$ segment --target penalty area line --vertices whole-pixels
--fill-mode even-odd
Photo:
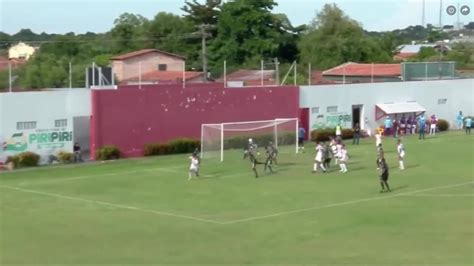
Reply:
[[[467,182],[450,185],[440,186],[423,189],[401,193],[396,194],[388,196],[383,196],[367,198],[354,200],[343,202],[311,207],[307,208],[288,211],[271,214],[262,216],[258,216],[241,219],[224,222],[224,224],[232,224],[245,222],[259,220],[276,217],[305,212],[317,210],[322,209],[342,206],[351,205],[364,202],[374,201],[392,198],[403,196],[408,196],[412,194],[429,191],[455,187],[461,186],[474,183],[474,181],[469,181],[471,182]]]
[[[113,207],[123,209],[131,210],[159,215],[185,219],[214,224],[222,224],[224,223],[214,220],[206,219],[184,215],[176,214],[168,212],[147,209],[131,206],[121,204],[117,204],[108,202],[93,200],[86,199],[77,197],[73,197],[59,194],[51,193],[44,192],[40,191],[9,186],[0,186],[2,188],[19,191],[26,193],[30,193],[35,194],[52,197],[74,201],[84,202],[99,205]]]

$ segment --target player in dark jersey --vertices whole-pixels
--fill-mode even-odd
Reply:
[[[382,193],[386,191],[389,192],[391,191],[388,183],[389,173],[388,165],[387,165],[385,160],[382,156],[379,160],[378,158],[378,164],[380,168],[380,182],[382,189],[380,192]]]
[[[381,159],[384,158],[384,151],[381,143],[379,143],[377,147],[377,157],[376,161],[377,169],[378,170],[381,168],[379,164]]]
[[[270,141],[268,145],[265,148],[267,156],[267,158],[264,167],[264,171],[266,171],[267,167],[273,174],[272,165],[275,164],[276,166],[276,159],[278,152],[278,151],[274,144]]]
[[[199,173],[200,165],[201,161],[200,152],[198,148],[196,148],[192,154],[193,157],[197,159],[198,163],[198,166],[196,172],[196,176],[199,177]]]
[[[244,154],[244,159],[248,157],[250,161],[252,166],[252,170],[254,171],[256,179],[257,178],[259,177],[258,174],[256,167],[257,164],[264,164],[260,162],[258,162],[257,157],[257,148],[258,148],[257,144],[254,143],[252,139],[249,139],[249,142]]]
[[[323,157],[323,164],[327,171],[329,171],[330,167],[330,163],[332,158],[332,151],[330,145],[325,145],[325,147]]]

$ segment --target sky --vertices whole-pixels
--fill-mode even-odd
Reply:
[[[62,33],[73,32],[77,33],[94,32],[105,32],[111,29],[116,18],[124,12],[139,14],[151,19],[159,12],[163,11],[182,15],[183,13],[180,9],[184,4],[184,0],[0,0],[0,30],[9,34],[13,34],[24,28],[29,28],[38,33],[44,32],[49,33]],[[348,15],[362,24],[366,30],[375,31],[383,31],[406,28],[411,25],[420,25],[422,20],[422,0],[276,0],[278,6],[274,9],[274,13],[283,13],[287,15],[293,25],[307,24],[313,19],[318,11],[327,3],[335,3]],[[466,5],[470,6],[471,12],[468,16],[459,15],[459,21],[466,23],[474,20],[474,2],[470,0],[443,0],[443,24],[454,25],[457,20],[457,15],[451,16],[447,15],[446,10],[448,5],[461,6]],[[437,25],[439,20],[440,0],[425,0],[426,23]]]

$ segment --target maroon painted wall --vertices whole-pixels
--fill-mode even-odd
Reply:
[[[311,134],[309,125],[310,123],[309,118],[310,120],[309,112],[309,108],[301,108],[299,111],[299,126],[304,128],[306,132],[306,140],[308,140],[311,138]]]
[[[184,89],[179,85],[145,85],[140,89],[136,86],[122,86],[117,90],[92,90],[91,148],[91,152],[105,145],[112,144],[118,146],[126,157],[143,156],[143,148],[146,143],[165,142],[175,138],[184,137],[200,139],[201,124],[257,120],[263,120],[279,118],[297,118],[299,113],[299,88],[291,86],[244,88],[223,88],[223,84],[214,83],[212,84],[192,84]],[[90,155],[94,157],[94,152]]]

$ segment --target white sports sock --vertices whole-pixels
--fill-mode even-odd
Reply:
[[[347,168],[345,163],[343,163],[342,166],[343,166],[343,170],[346,171],[347,171]]]
[[[344,170],[342,162],[340,165],[339,163],[340,169],[342,172]]]
[[[403,161],[399,161],[400,165],[400,169],[404,170],[405,169],[404,166],[404,162]]]
[[[323,171],[326,171],[326,168],[325,168],[323,163],[320,163],[320,165]]]
[[[313,167],[313,171],[317,171],[317,163],[314,163]]]

